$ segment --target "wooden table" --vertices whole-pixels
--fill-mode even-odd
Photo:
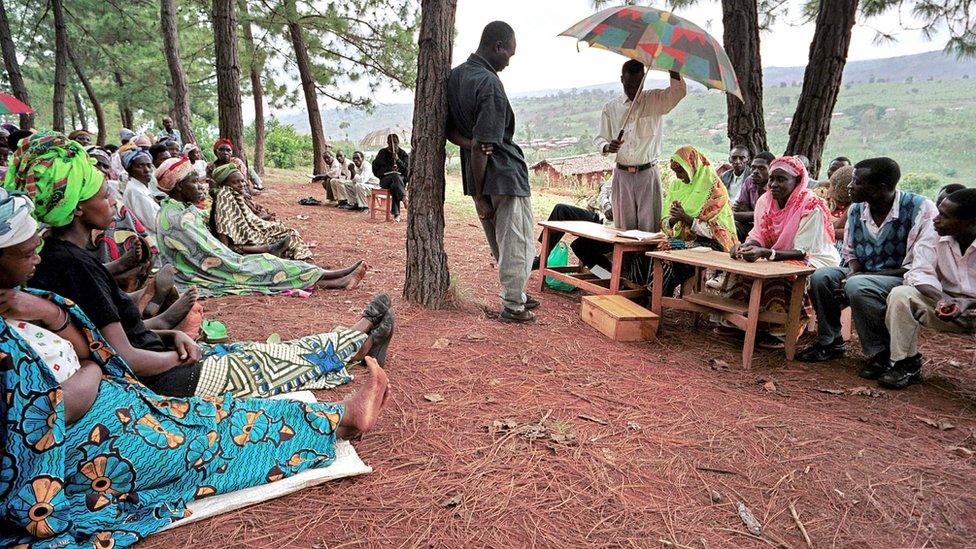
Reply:
[[[644,289],[621,289],[621,275],[624,254],[630,252],[643,253],[656,248],[664,239],[643,242],[618,236],[620,230],[608,227],[598,223],[583,221],[543,221],[538,224],[543,227],[542,248],[540,256],[541,290],[546,291],[545,278],[551,277],[588,293],[598,295],[621,295],[630,299],[638,297],[644,293]],[[548,246],[549,236],[554,231],[611,244],[613,249],[611,261],[611,277],[607,280],[603,280],[583,269],[581,265],[547,268],[547,261],[550,251]]]
[[[654,259],[653,272],[652,312],[660,316],[664,307],[708,314],[718,314],[745,332],[745,339],[742,356],[744,368],[750,369],[759,321],[786,326],[785,352],[787,360],[793,360],[796,344],[802,329],[801,314],[807,279],[816,270],[812,267],[761,260],[753,263],[732,259],[728,253],[711,250],[705,252],[694,250],[676,250],[647,253]],[[707,268],[738,275],[752,280],[748,304],[703,291],[703,271]],[[764,280],[795,277],[792,283],[787,313],[760,311]],[[682,298],[664,297],[662,260],[695,266],[695,275],[682,288]]]

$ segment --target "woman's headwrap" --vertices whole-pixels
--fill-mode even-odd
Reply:
[[[141,147],[149,147],[153,144],[151,139],[147,135],[142,134],[137,136],[132,140],[136,146]]]
[[[83,135],[87,135],[92,138],[92,134],[86,130],[79,129],[73,131],[68,134],[68,139],[75,140],[79,137]]]
[[[833,198],[841,205],[846,205],[851,203],[849,186],[853,178],[854,166],[845,166],[836,170],[829,179],[829,184],[832,191]]]
[[[834,242],[834,232],[831,218],[825,201],[818,197],[808,186],[809,177],[805,167],[801,160],[794,156],[786,156],[775,159],[769,166],[769,174],[777,170],[781,170],[797,178],[797,182],[784,207],[780,208],[778,203],[772,196],[771,192],[767,192],[760,198],[761,206],[757,203],[757,212],[761,207],[764,213],[751,232],[748,238],[758,241],[762,246],[778,250],[793,249],[794,241],[802,219],[816,209],[820,209],[825,233],[829,235],[830,242]]]
[[[232,173],[240,171],[237,165],[231,161],[227,163],[214,168],[212,172],[212,178],[217,185],[223,185]]]
[[[184,156],[188,156],[190,152],[195,150],[200,152],[200,148],[196,144],[192,143],[186,143],[182,149],[182,153]]]
[[[688,183],[675,179],[668,188],[663,207],[663,218],[669,218],[671,205],[675,202],[680,202],[683,210],[695,220],[713,222],[724,230],[721,234],[713,234],[713,239],[717,241],[726,249],[730,249],[735,243],[736,228],[727,191],[707,158],[694,147],[687,145],[680,148],[672,155],[671,160],[681,166],[690,179]],[[672,234],[672,230],[665,226],[665,232]],[[676,225],[675,228],[690,229],[690,227],[680,227]]]
[[[12,247],[27,241],[37,232],[37,223],[32,216],[34,206],[30,199],[22,194],[8,194],[6,190],[0,189],[0,249]]]
[[[119,132],[119,136],[121,141],[129,142],[137,134],[131,130],[127,128],[122,128]]]
[[[93,162],[81,146],[60,133],[51,131],[41,131],[24,140],[13,155],[6,177],[4,187],[8,190],[25,192],[35,204],[34,217],[40,222],[53,227],[62,227],[71,223],[78,204],[91,198],[100,191],[104,178],[103,174],[94,168]]]
[[[169,192],[181,181],[191,174],[196,173],[195,169],[187,157],[183,156],[178,158],[171,158],[166,160],[156,169],[155,174],[157,182],[157,187],[164,192]]]
[[[225,138],[220,138],[215,142],[213,146],[213,151],[215,155],[217,151],[222,145],[226,145],[230,147],[232,151],[234,147],[232,140]]]
[[[92,145],[85,148],[86,152],[90,158],[100,161],[108,165],[111,165],[111,156],[106,150],[101,147],[94,145]]]
[[[137,147],[133,147],[121,153],[120,158],[123,166],[127,171],[131,164],[138,158],[143,157],[151,162],[152,162],[152,158],[149,153]]]

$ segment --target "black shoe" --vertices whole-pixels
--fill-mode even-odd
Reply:
[[[525,323],[534,322],[536,319],[535,315],[529,310],[524,310],[520,312],[513,311],[505,307],[499,316],[499,321],[506,323]]]
[[[354,210],[357,208],[347,203],[346,204],[342,204],[338,206],[340,209],[349,210]]]
[[[342,200],[338,202],[336,207],[341,208],[348,206],[348,202],[346,200]]]
[[[859,373],[859,376],[865,379],[876,380],[891,369],[891,365],[888,352],[881,352],[867,360],[865,365]]]
[[[526,298],[524,306],[525,310],[534,310],[540,306],[540,302],[531,296],[526,293]]]
[[[796,354],[796,360],[803,362],[812,363],[824,362],[845,356],[847,348],[842,339],[841,341],[827,344],[816,343],[802,350]]]
[[[540,266],[540,259],[537,255],[533,260],[531,270],[534,271],[539,270]]]
[[[899,361],[893,364],[892,368],[883,374],[878,380],[880,386],[891,389],[903,389],[915,383],[919,383],[922,381],[921,370],[921,354],[916,355]]]

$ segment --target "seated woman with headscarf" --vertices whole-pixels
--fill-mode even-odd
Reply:
[[[710,164],[706,157],[693,147],[685,146],[676,151],[671,159],[671,168],[677,178],[670,186],[665,196],[662,228],[664,233],[670,237],[668,249],[682,249],[705,246],[721,251],[729,252],[738,242],[727,189]],[[670,296],[678,286],[694,274],[694,268],[664,262],[664,294]]]
[[[233,155],[233,142],[229,139],[225,138],[221,138],[214,143],[213,150],[215,156],[215,160],[207,165],[207,177],[212,179],[214,170],[229,163],[233,163],[242,173],[247,175],[247,181],[249,188],[245,188],[249,193],[252,189],[259,192],[264,190],[263,183],[257,173],[246,165],[242,159]]]
[[[731,257],[751,263],[759,260],[791,262],[815,267],[840,266],[840,257],[835,245],[834,229],[828,205],[808,187],[808,174],[801,160],[793,156],[777,158],[770,164],[768,190],[756,204],[755,223],[745,242],[732,249]],[[763,310],[783,313],[787,311],[791,282],[781,278],[768,280],[763,286]],[[729,292],[730,297],[743,301],[749,301],[750,284],[738,278]],[[768,348],[782,347],[782,339],[764,332],[760,334],[758,345]]]
[[[289,400],[236,399],[228,394],[210,397],[176,398],[161,396],[138,382],[135,372],[80,309],[59,296],[31,289],[20,290],[37,264],[40,239],[27,197],[0,195],[0,385],[4,390],[4,405],[0,407],[0,421],[5,427],[0,449],[0,547],[126,547],[186,516],[189,501],[260,485],[331,464],[336,458],[336,440],[354,437],[373,428],[388,397],[389,378],[374,360],[367,359],[369,378],[363,388],[342,403],[306,403]],[[91,187],[75,182],[69,190],[75,195]]]
[[[121,153],[122,163],[129,176],[123,192],[123,203],[143,225],[150,234],[156,234],[159,205],[155,188],[157,184],[153,176],[153,169],[152,158],[149,153],[138,147],[133,147]]]
[[[153,330],[147,327],[131,298],[121,290],[99,260],[85,248],[92,231],[105,228],[112,220],[110,201],[101,173],[94,169],[82,148],[59,133],[45,132],[31,139],[15,156],[6,188],[29,192],[36,201],[35,218],[51,228],[40,256],[42,260],[31,279],[31,286],[59,294],[77,303],[116,351],[120,353],[142,382],[158,393],[174,396],[207,396],[231,392],[238,396],[269,396],[302,388],[330,388],[351,381],[346,368],[371,355],[383,364],[395,323],[388,296],[378,295],[364,310],[363,319],[349,329],[339,329],[280,344],[236,343],[214,346],[198,346],[183,331]]]
[[[831,175],[828,182],[829,190],[827,201],[831,211],[831,220],[833,225],[836,242],[836,246],[839,250],[843,243],[848,215],[848,210],[851,205],[849,186],[853,179],[854,167],[849,165],[838,169]]]
[[[331,289],[351,289],[356,287],[365,275],[366,267],[362,261],[339,271],[327,271],[315,265],[301,261],[283,259],[267,252],[238,254],[222,243],[209,229],[205,213],[194,206],[204,194],[196,174],[188,159],[169,159],[157,169],[158,185],[170,196],[162,201],[158,221],[157,240],[163,261],[174,265],[177,270],[176,280],[179,287],[197,286],[203,297],[226,295],[277,294],[302,289],[320,288]]]
[[[216,192],[212,208],[210,220],[214,233],[224,245],[240,254],[269,253],[282,258],[304,261],[312,259],[313,255],[296,230],[261,216],[266,210],[258,209],[256,204],[244,193],[245,177],[234,164],[226,164],[213,170],[213,180],[216,185]]]
[[[207,177],[207,169],[208,163],[203,158],[201,149],[195,143],[188,143],[183,146],[182,152],[182,156],[186,156],[192,163],[199,177],[203,179]]]

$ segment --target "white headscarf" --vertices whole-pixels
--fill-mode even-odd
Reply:
[[[38,227],[37,223],[31,215],[34,208],[32,201],[24,194],[8,194],[6,190],[0,189],[0,249],[12,247],[27,241],[36,234]]]

